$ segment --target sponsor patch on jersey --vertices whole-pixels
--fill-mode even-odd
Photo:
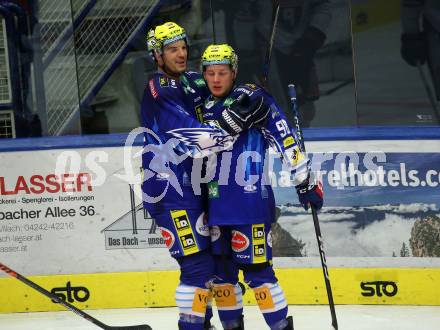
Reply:
[[[167,78],[162,76],[162,77],[159,78],[159,82],[161,87],[168,87],[169,85],[168,79]]]
[[[272,230],[270,230],[267,235],[267,242],[268,246],[272,248],[273,241],[272,234]]]
[[[219,195],[219,190],[218,183],[217,181],[213,181],[208,183],[208,198],[212,199],[221,197]]]
[[[153,97],[154,98],[156,99],[158,95],[158,94],[155,88],[153,79],[152,78],[149,82],[150,91]]]
[[[205,221],[205,213],[202,213],[198,218],[196,222],[196,230],[199,234],[203,236],[208,237],[210,236],[210,232],[209,227],[207,221]]]
[[[186,210],[174,210],[170,211],[174,224],[176,230],[183,250],[184,255],[192,254],[198,252],[199,250]]]
[[[293,136],[290,136],[288,137],[283,140],[283,144],[285,148],[286,148],[294,144],[295,142],[295,140]]]
[[[234,101],[234,99],[229,97],[225,99],[223,103],[223,106],[227,107],[231,105]]]
[[[253,91],[251,91],[243,87],[242,87],[235,89],[236,92],[240,92],[249,95],[247,96],[251,96],[253,93]]]
[[[266,241],[265,237],[264,224],[253,224],[252,227],[252,235],[253,257],[253,263],[261,263],[266,262]]]
[[[194,80],[195,85],[198,87],[202,87],[206,86],[206,84],[204,80],[204,79],[199,78],[199,79]]]
[[[166,246],[169,250],[173,245],[175,240],[174,234],[169,230],[163,227],[160,227],[161,236],[163,237]]]
[[[234,256],[240,259],[250,259],[250,255],[241,254],[237,254]]]
[[[299,146],[295,146],[289,150],[286,150],[287,153],[291,153],[290,158],[290,159],[292,166],[296,166],[297,164],[301,162],[305,159],[305,155],[300,151]]]
[[[234,230],[232,231],[232,235],[231,242],[232,250],[236,252],[241,252],[245,250],[249,247],[250,241],[248,237],[246,235],[239,231]]]
[[[181,84],[183,85],[183,89],[185,93],[186,95],[187,93],[187,95],[191,93],[191,94],[195,94],[196,92],[193,88],[188,85],[185,85]]]
[[[195,113],[198,120],[202,123],[203,123],[204,119],[203,112],[203,108],[201,104],[200,104],[195,107]]]
[[[173,88],[177,88],[177,85],[175,80],[174,79],[170,79],[169,82],[171,87]]]
[[[219,226],[213,226],[210,228],[210,232],[211,242],[215,242],[216,241],[220,238],[221,234],[221,230],[220,230]]]
[[[205,108],[207,109],[210,109],[215,103],[215,101],[211,100],[209,102],[208,100],[205,104]]]
[[[259,89],[259,87],[257,85],[249,83],[244,84],[249,88],[255,91]]]

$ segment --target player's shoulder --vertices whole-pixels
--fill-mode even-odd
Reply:
[[[155,73],[151,79],[150,79],[148,84],[148,88],[151,94],[155,99],[159,97],[170,97],[176,94],[176,91],[178,87],[178,82],[174,79],[168,77],[162,73]]]

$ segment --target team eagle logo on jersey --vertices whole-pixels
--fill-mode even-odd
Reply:
[[[183,128],[168,131],[167,133],[169,133],[189,147],[194,147],[203,152],[207,151],[208,153],[212,152],[216,152],[230,147],[235,142],[236,138],[225,134],[225,132],[220,129],[214,128]]]

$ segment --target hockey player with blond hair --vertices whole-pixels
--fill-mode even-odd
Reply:
[[[230,330],[240,330],[244,329],[241,289],[237,286],[239,268],[243,271],[245,281],[253,291],[264,318],[271,330],[293,330],[293,319],[287,316],[288,309],[286,299],[273,270],[272,251],[271,224],[275,221],[275,202],[273,192],[266,175],[265,158],[270,145],[281,155],[285,168],[290,171],[292,184],[296,186],[300,202],[306,209],[312,204],[318,211],[323,205],[323,195],[321,184],[311,176],[308,158],[300,150],[294,129],[288,124],[285,116],[272,97],[262,88],[253,84],[234,86],[238,68],[238,58],[233,49],[226,44],[208,46],[202,55],[201,64],[204,78],[212,95],[206,99],[203,113],[205,122],[215,121],[221,119],[223,111],[239,98],[241,107],[259,100],[270,106],[269,115],[256,126],[241,132],[231,151],[227,151],[217,154],[217,164],[213,180],[208,183],[208,220],[211,227],[212,251],[215,261],[216,279],[214,283],[214,296],[223,328]],[[227,181],[223,179],[220,166],[228,162],[231,172]],[[247,101],[242,100],[245,93]]]

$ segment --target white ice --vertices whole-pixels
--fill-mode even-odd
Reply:
[[[415,306],[341,305],[336,307],[336,311],[340,330],[436,330],[440,328],[440,306]],[[99,328],[71,312],[66,311],[60,312],[23,313],[5,314],[0,314],[0,330],[62,330],[66,329],[81,330],[91,330]],[[177,330],[177,308],[138,308],[133,309],[93,310],[86,312],[104,323],[113,326],[122,326],[142,324],[148,323],[155,330]],[[328,306],[296,306],[289,306],[289,314],[294,317],[294,330],[327,330],[332,329],[330,315]],[[244,312],[246,329],[259,330],[268,329],[257,307],[253,306],[246,306]],[[222,329],[216,314],[212,322],[218,329]]]

